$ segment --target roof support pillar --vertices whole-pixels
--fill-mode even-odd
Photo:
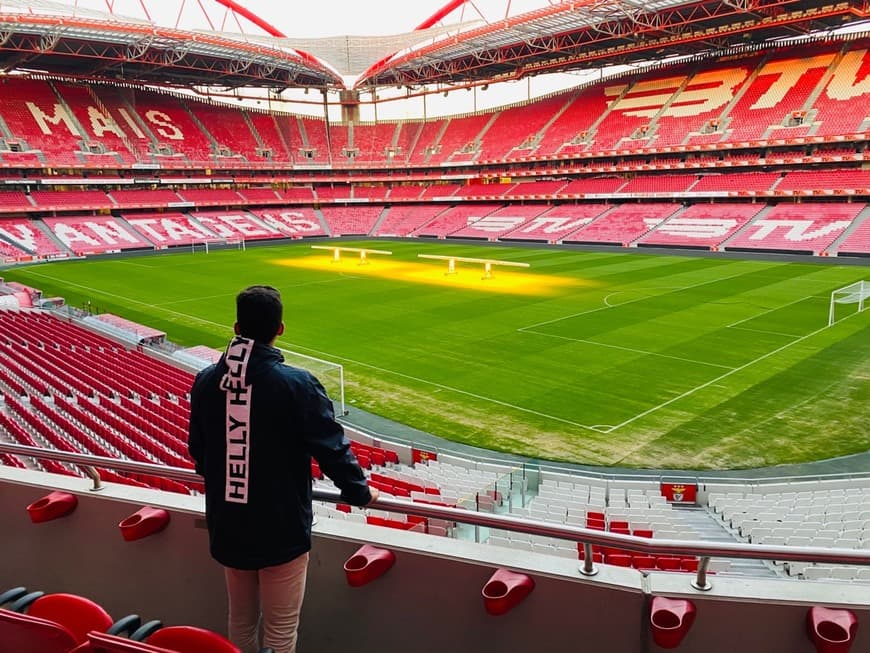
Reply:
[[[341,123],[346,124],[352,121],[355,124],[359,123],[360,92],[356,90],[345,90],[340,92],[341,116]]]

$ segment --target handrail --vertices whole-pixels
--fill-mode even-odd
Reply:
[[[461,508],[414,502],[381,496],[371,507],[404,514],[460,522],[469,524],[567,540],[583,544],[585,553],[580,570],[581,575],[591,576],[597,573],[592,561],[591,550],[592,545],[607,546],[650,554],[671,554],[696,556],[700,558],[698,571],[692,586],[700,591],[713,588],[707,577],[708,562],[712,557],[764,560],[777,560],[870,566],[870,550],[846,549],[827,549],[819,547],[793,547],[789,546],[654,539],[601,531],[565,524],[559,524],[526,518],[469,511]],[[0,442],[0,452],[54,460],[81,465],[99,466],[117,470],[152,474],[181,481],[201,482],[202,478],[193,471],[156,464],[127,461],[87,454],[80,454]],[[343,503],[338,489],[314,488],[313,499],[333,503]]]
[[[2,452],[87,466],[100,467],[128,472],[152,474],[174,480],[201,483],[203,478],[193,471],[161,464],[138,462],[105,457],[96,455],[60,451],[4,442],[0,442],[0,452]]]

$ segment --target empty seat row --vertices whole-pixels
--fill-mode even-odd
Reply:
[[[143,623],[139,615],[130,615],[116,620],[99,604],[83,596],[65,593],[28,592],[24,587],[9,589],[0,595],[0,640],[5,650],[45,653],[69,653],[86,650],[95,653],[149,652],[202,653],[240,653],[239,649],[220,634],[193,626],[165,626],[158,620]],[[263,649],[260,653],[265,653],[272,649]]]

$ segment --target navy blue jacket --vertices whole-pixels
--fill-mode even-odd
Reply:
[[[198,374],[191,390],[191,411],[189,431],[189,450],[198,471],[205,479],[206,513],[212,557],[225,566],[251,570],[286,563],[311,549],[312,500],[311,456],[339,488],[345,501],[352,505],[363,506],[372,499],[366,480],[340,424],[335,421],[333,406],[320,382],[309,372],[285,365],[278,349],[255,342],[247,369],[247,382],[251,384],[250,423],[247,430],[248,462],[245,470],[247,503],[236,503],[225,500],[227,474],[234,477],[236,467],[228,467],[226,393],[219,385],[228,368],[224,357]]]

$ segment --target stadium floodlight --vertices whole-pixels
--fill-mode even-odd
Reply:
[[[846,304],[857,304],[857,313],[863,312],[865,306],[865,302],[870,296],[870,282],[863,280],[838,289],[832,292],[830,301],[828,326],[833,325],[838,319],[842,319],[842,312],[840,318],[837,317],[836,306]]]
[[[526,268],[531,266],[527,263],[492,259],[465,257],[450,255],[441,255],[419,254],[417,258],[435,260],[446,260],[448,263],[447,275],[456,274],[456,262],[475,263],[484,265],[484,280],[492,278],[492,266],[499,266],[519,267]]]
[[[392,255],[391,251],[351,247],[323,246],[312,245],[310,249],[331,251],[333,254],[332,262],[339,262],[341,259],[341,252],[359,253],[359,264],[364,265],[368,264],[367,255],[371,254],[382,255]]]

